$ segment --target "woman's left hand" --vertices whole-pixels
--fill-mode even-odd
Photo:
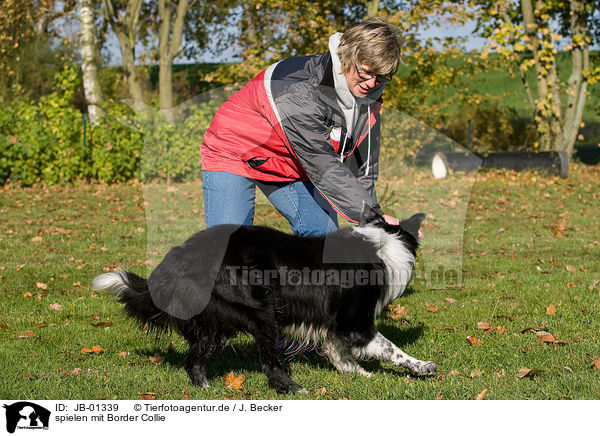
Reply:
[[[388,224],[393,225],[399,225],[400,221],[399,219],[391,216],[387,215],[384,214],[382,217]],[[423,234],[420,228],[418,231],[418,235],[419,239],[422,239],[423,238]]]

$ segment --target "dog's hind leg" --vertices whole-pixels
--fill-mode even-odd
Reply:
[[[416,375],[421,376],[427,376],[436,374],[436,364],[432,361],[420,361],[406,354],[393,343],[383,336],[381,333],[377,332],[375,336],[369,343],[362,347],[356,347],[352,349],[352,354],[357,358],[365,359],[374,358],[381,360],[387,360],[398,366],[402,366],[408,369]]]
[[[250,333],[254,336],[258,350],[262,370],[278,393],[293,393],[300,392],[307,393],[307,390],[292,380],[283,368],[277,351],[278,331],[277,324],[273,316],[262,314],[262,319],[252,326]]]
[[[218,337],[210,336],[207,334],[201,334],[200,336],[196,337],[194,341],[188,340],[191,344],[183,363],[186,371],[192,383],[200,387],[209,388],[210,384],[206,376],[205,364],[207,359],[220,347]]]
[[[373,375],[360,366],[353,357],[344,352],[341,346],[337,344],[335,340],[329,339],[323,342],[322,350],[336,369],[343,373],[356,373],[368,377]]]

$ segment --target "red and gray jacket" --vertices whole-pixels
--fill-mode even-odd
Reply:
[[[332,53],[290,58],[270,66],[227,100],[219,109],[205,135],[201,148],[202,170],[225,171],[261,181],[277,181],[310,180],[340,215],[351,221],[358,222],[364,204],[379,211],[375,186],[378,175],[378,160],[380,140],[380,123],[381,91],[375,93],[377,100],[370,100],[367,104],[357,105],[354,117],[354,126],[349,128],[339,103],[334,83]]]

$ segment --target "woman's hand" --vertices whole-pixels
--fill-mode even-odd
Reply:
[[[382,217],[388,224],[393,225],[399,225],[400,221],[399,219],[391,216],[387,215],[384,214]],[[421,239],[423,238],[423,234],[420,228],[418,231],[418,238]]]

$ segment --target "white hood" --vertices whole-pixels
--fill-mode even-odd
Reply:
[[[334,84],[338,102],[343,112],[346,123],[347,129],[346,137],[343,141],[340,160],[344,161],[344,151],[346,147],[346,140],[349,133],[351,136],[355,127],[356,116],[359,106],[365,104],[369,105],[378,100],[383,93],[384,85],[377,88],[372,92],[363,98],[358,98],[353,95],[349,89],[341,64],[338,54],[338,49],[342,35],[343,34],[339,32],[329,37],[329,50],[331,54]],[[371,148],[371,143],[370,132],[371,128],[370,111],[370,105],[369,107],[368,121],[369,125],[368,132],[368,151],[366,175],[368,175],[370,162]]]
[[[346,124],[351,132],[354,126],[355,117],[354,112],[358,110],[358,106],[365,104],[371,104],[378,100],[382,93],[384,86],[381,86],[365,97],[363,98],[357,98],[350,92],[341,64],[338,54],[338,47],[343,34],[339,32],[329,37],[329,50],[331,54],[333,70],[333,75],[335,88],[339,104],[344,113]]]

